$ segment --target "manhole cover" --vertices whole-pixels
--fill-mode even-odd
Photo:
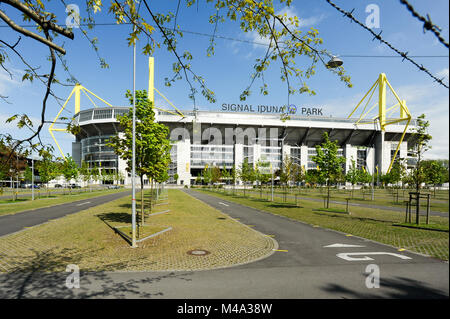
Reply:
[[[197,249],[193,250],[191,250],[187,252],[187,254],[197,256],[202,256],[210,254],[210,252],[205,250]]]

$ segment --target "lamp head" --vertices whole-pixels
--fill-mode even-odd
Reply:
[[[332,68],[336,68],[342,65],[343,65],[343,63],[342,59],[339,58],[335,56],[334,55],[328,63],[327,62],[327,67]]]

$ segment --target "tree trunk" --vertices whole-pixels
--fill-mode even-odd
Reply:
[[[151,182],[150,197],[150,213],[152,213],[153,201],[153,179],[151,179],[151,180],[150,184]]]
[[[144,190],[143,177],[141,174],[140,178],[141,184],[141,226],[143,226],[144,222]]]
[[[328,183],[327,192],[327,210],[329,207],[330,193],[330,186],[328,181],[327,185]]]

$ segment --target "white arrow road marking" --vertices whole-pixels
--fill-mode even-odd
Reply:
[[[224,204],[226,203],[219,202],[219,204],[223,205],[228,207],[230,205]]]
[[[79,206],[90,203],[92,202],[83,202],[85,203],[76,204],[76,206]]]
[[[405,260],[412,259],[410,257],[394,253],[384,252],[357,252],[355,253],[340,253],[336,255],[338,257],[348,261],[367,261],[372,260],[374,259],[367,256],[368,255],[389,255],[400,258],[401,259],[407,259]],[[357,255],[365,255],[362,257],[358,257],[354,258],[349,256],[354,256]]]
[[[329,246],[324,246],[324,248],[345,248],[349,247],[347,248],[356,247],[354,248],[359,247],[364,247],[366,246],[358,245],[345,244],[335,243],[337,244],[327,245]]]

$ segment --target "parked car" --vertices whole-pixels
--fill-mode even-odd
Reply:
[[[39,189],[40,187],[40,185],[36,184],[34,184],[34,188],[32,184],[27,184],[26,187],[28,188],[32,188]]]
[[[60,188],[64,187],[60,184],[55,184],[54,188],[55,187],[56,188]]]
[[[120,189],[120,186],[118,185],[108,185],[107,188],[110,189]]]
[[[77,184],[72,183],[72,184],[69,185],[69,188],[75,189],[76,188],[81,188],[81,186]]]

